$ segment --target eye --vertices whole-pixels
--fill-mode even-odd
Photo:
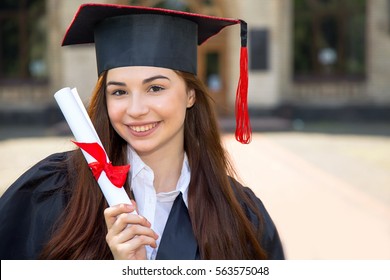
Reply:
[[[111,91],[111,95],[116,96],[121,96],[127,94],[127,92],[123,90],[116,90],[112,92]]]
[[[150,87],[148,91],[151,92],[158,92],[164,90],[164,88],[160,86],[156,85],[154,85]]]

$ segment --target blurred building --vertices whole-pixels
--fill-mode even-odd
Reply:
[[[371,120],[390,119],[390,18],[390,0],[384,0],[167,0],[112,0],[96,1],[92,2],[140,5],[169,8],[224,17],[241,18],[247,21],[249,28],[249,102],[252,115],[275,115],[286,118],[301,118],[366,119]],[[95,56],[93,46],[76,46],[60,47],[62,38],[79,5],[90,1],[74,0],[0,0],[0,123],[27,123],[38,122],[50,124],[61,118],[52,95],[63,86],[76,87],[86,103],[97,79]],[[207,41],[199,50],[199,75],[209,88],[216,101],[220,115],[233,114],[235,94],[239,71],[239,50],[240,46],[239,25],[222,31],[218,36]]]

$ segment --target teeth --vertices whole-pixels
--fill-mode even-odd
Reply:
[[[156,123],[152,123],[154,124],[150,124],[141,126],[130,126],[130,129],[134,130],[132,131],[140,132],[144,132],[149,130],[153,128],[158,124]]]

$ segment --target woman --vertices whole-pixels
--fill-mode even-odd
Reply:
[[[81,7],[64,39],[79,42],[86,34],[72,33],[94,15],[100,18],[89,27],[83,26],[83,30],[93,31],[97,55],[99,78],[89,108],[89,114],[109,157],[115,166],[130,163],[131,169],[125,188],[131,198],[135,199],[133,205],[108,206],[80,151],[52,155],[28,171],[0,198],[0,250],[1,258],[89,259],[283,259],[283,252],[276,228],[261,202],[249,188],[244,188],[234,179],[235,173],[223,148],[210,98],[201,82],[196,77],[196,57],[187,63],[188,57],[194,57],[194,34],[202,36],[199,30],[220,19],[166,10],[124,6],[88,4]],[[226,20],[226,25],[235,24],[230,20]],[[136,208],[139,215],[131,214]],[[219,32],[220,26],[212,32]]]

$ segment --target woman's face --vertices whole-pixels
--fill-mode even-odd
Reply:
[[[172,70],[164,68],[152,67],[140,67],[122,67],[109,70],[107,74],[106,85],[106,98],[109,117],[112,125],[116,132],[132,146],[140,156],[150,154],[156,151],[174,154],[183,149],[184,137],[184,121],[187,108],[191,107],[195,101],[195,94],[193,90],[187,90],[184,80]]]

